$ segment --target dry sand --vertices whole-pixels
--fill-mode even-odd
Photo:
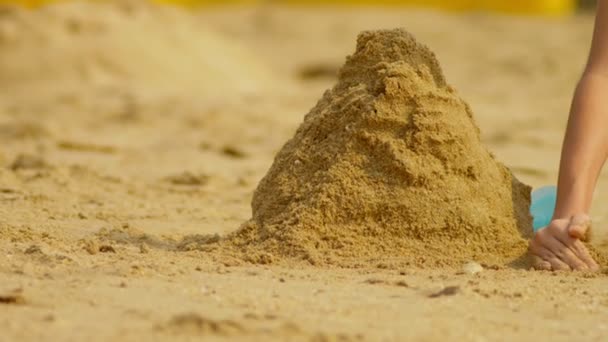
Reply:
[[[404,29],[366,31],[359,35],[355,52],[340,70],[338,82],[306,116],[295,134],[278,153],[272,166],[255,191],[252,202],[252,219],[226,240],[245,254],[245,260],[269,262],[276,258],[304,260],[313,265],[374,266],[381,262],[394,265],[434,267],[462,265],[472,259],[488,265],[507,265],[525,257],[527,250],[526,238],[532,236],[532,220],[530,214],[530,187],[523,184],[483,146],[471,109],[448,83],[434,54]]]
[[[335,84],[337,70],[354,50],[357,33],[367,29],[405,27],[435,52],[449,81],[472,107],[484,144],[524,182],[533,186],[555,183],[561,140],[571,94],[585,58],[592,24],[591,15],[557,20],[530,19],[386,9],[330,10],[265,7],[207,11],[190,18],[184,14],[164,11],[162,25],[170,25],[171,16],[179,17],[182,38],[206,44],[206,36],[220,46],[199,59],[228,61],[254,88],[229,89],[235,77],[229,71],[206,78],[209,72],[189,64],[180,65],[191,72],[181,84],[170,62],[148,80],[145,64],[135,76],[108,69],[98,69],[100,64],[83,64],[82,70],[96,70],[91,74],[75,72],[74,63],[65,64],[54,43],[73,38],[73,31],[44,30],[45,20],[14,23],[14,12],[0,10],[0,29],[14,40],[1,40],[0,65],[27,65],[30,81],[2,75],[0,107],[0,341],[99,340],[387,340],[600,340],[607,334],[608,290],[605,274],[562,274],[496,266],[475,274],[476,269],[398,267],[381,261],[349,269],[327,266],[252,265],[233,257],[218,262],[199,249],[202,234],[213,241],[213,234],[229,234],[251,217],[250,205],[255,187],[271,166],[274,156],[327,88]],[[162,35],[156,42],[167,58],[194,64],[177,56],[190,48],[176,43],[173,55],[166,50],[172,40],[144,16],[142,27],[129,26],[133,35],[148,31]],[[599,228],[604,224],[607,178],[601,177],[593,212]],[[44,80],[37,80],[36,54],[54,56]],[[98,40],[98,49],[83,56],[99,53],[118,39]],[[30,61],[10,55],[18,43]],[[240,61],[257,65],[262,76],[241,66]],[[33,26],[22,37],[14,34],[20,25]],[[65,56],[65,61],[81,60],[80,52]],[[125,15],[109,11],[109,19]],[[33,36],[47,44],[32,44]],[[34,18],[30,14],[20,13],[18,18]],[[15,81],[20,87],[9,95]],[[137,56],[143,62],[154,56]],[[201,90],[191,86],[193,78]]]

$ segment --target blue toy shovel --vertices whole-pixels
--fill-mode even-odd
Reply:
[[[533,228],[535,232],[549,225],[550,223],[555,209],[557,196],[557,187],[553,186],[545,186],[533,191],[530,209],[530,212],[533,218]]]

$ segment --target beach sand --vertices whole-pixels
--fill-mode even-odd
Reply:
[[[126,56],[109,53],[79,68],[60,64],[60,53],[49,66],[36,64],[40,47],[62,45],[62,32],[44,30],[45,20],[29,21],[28,16],[0,10],[0,49],[16,49],[24,55],[0,54],[0,65],[35,65],[46,79],[0,77],[0,331],[0,341],[35,341],[248,340],[374,341],[379,340],[523,340],[600,340],[607,334],[608,292],[606,271],[592,274],[539,272],[488,264],[480,273],[477,267],[410,267],[383,262],[346,268],[329,265],[251,264],[238,258],[217,259],[192,245],[235,231],[251,217],[252,194],[277,154],[324,92],[336,83],[336,73],[355,48],[356,37],[362,30],[403,27],[434,51],[450,84],[472,108],[485,146],[523,182],[535,187],[556,182],[561,141],[572,93],[588,52],[593,17],[585,14],[563,19],[518,18],[484,14],[446,14],[432,11],[373,8],[348,9],[265,6],[206,10],[190,15],[175,13],[154,19],[140,19],[147,31],[160,35],[156,49],[178,53],[202,49],[201,64],[180,58],[177,63],[191,63],[176,71],[168,59],[149,66],[159,72],[147,78],[147,52],[133,56],[136,47],[121,46]],[[601,175],[592,213],[598,230],[605,229],[608,177]],[[205,77],[206,61],[233,63],[236,71]],[[161,35],[171,20],[182,22],[175,34],[184,41]],[[69,35],[82,34],[81,26],[70,24]],[[114,48],[111,29],[107,40],[99,42]],[[230,87],[242,79],[248,80],[243,87]],[[114,63],[122,58],[134,58],[127,64]],[[200,45],[189,50],[188,40]],[[203,50],[211,40],[215,49]],[[79,60],[73,53],[65,61]]]

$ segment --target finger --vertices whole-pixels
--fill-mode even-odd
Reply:
[[[534,256],[538,257],[550,264],[552,270],[559,271],[564,271],[571,270],[570,266],[569,266],[561,260],[547,248],[533,240],[530,244],[530,252],[534,254]]]
[[[584,245],[580,240],[559,232],[555,232],[553,236],[570,250],[578,260],[585,264],[585,267],[573,267],[574,265],[561,257],[562,256],[558,254],[559,257],[566,262],[573,268],[582,270],[589,269],[593,269],[598,267],[598,266],[593,259]],[[565,253],[566,257],[571,253]],[[556,255],[555,251],[553,251]]]
[[[553,256],[547,258],[548,262],[550,263],[553,270],[558,271],[571,271],[572,269],[569,265],[565,263],[561,260],[555,256]]]
[[[568,232],[571,237],[585,241],[588,240],[591,227],[591,219],[586,215],[582,214],[573,216],[571,220],[568,228]]]
[[[545,246],[554,256],[558,258],[569,266],[573,269],[578,270],[584,270],[588,269],[587,265],[580,259],[576,256],[570,248],[555,237],[550,235],[545,241]]]
[[[548,261],[544,260],[540,257],[535,255],[532,255],[532,266],[535,270],[544,271],[549,271],[552,269],[551,265]]]
[[[590,270],[595,271],[599,270],[599,266],[597,263],[590,254],[586,246],[579,240],[575,240],[571,247],[575,252],[580,259],[587,265]]]
[[[569,271],[571,270],[570,266],[561,260],[552,252],[548,249],[542,246],[535,245],[532,249],[534,250],[534,254],[540,257],[551,265],[551,269],[555,271]]]

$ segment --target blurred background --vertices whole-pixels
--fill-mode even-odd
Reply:
[[[538,14],[549,15],[559,15],[571,13],[578,8],[584,8],[592,6],[595,0],[378,0],[376,1],[368,0],[255,0],[154,0],[160,3],[165,3],[184,6],[195,7],[209,5],[242,4],[279,3],[302,4],[306,5],[315,4],[319,4],[326,5],[330,4],[351,5],[394,5],[405,6],[428,7],[452,10],[468,11],[473,10],[485,10],[512,13]],[[18,4],[26,6],[37,6],[65,0],[1,0],[0,3],[11,4]]]

